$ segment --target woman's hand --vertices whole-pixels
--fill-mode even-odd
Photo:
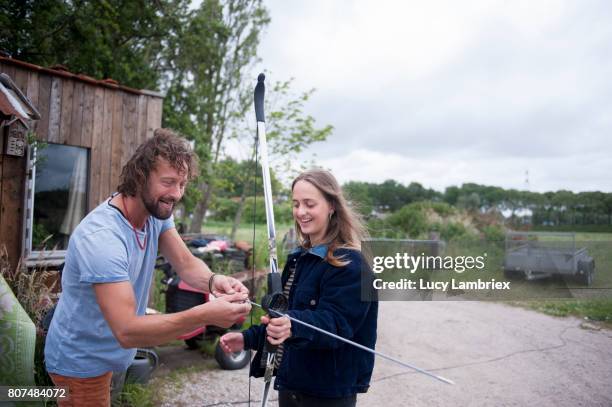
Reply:
[[[273,345],[278,345],[284,342],[287,338],[291,337],[291,321],[286,317],[271,318],[267,315],[261,317],[261,324],[267,324],[267,340]]]
[[[241,332],[231,332],[224,335],[220,338],[220,342],[222,350],[227,354],[236,352],[240,351],[244,349],[244,338]]]

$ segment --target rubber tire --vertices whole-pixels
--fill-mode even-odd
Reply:
[[[594,261],[595,260],[591,259],[587,261],[579,261],[578,263],[579,271],[584,271],[583,275],[579,272],[578,276],[581,283],[588,287],[589,287],[593,284],[594,270]]]
[[[522,272],[514,270],[506,269],[505,268],[503,272],[506,280],[518,280],[525,276]]]
[[[217,343],[214,356],[216,361],[222,369],[227,370],[236,370],[241,369],[247,365],[250,361],[250,352],[245,350],[231,354],[226,354],[222,349],[220,343]]]

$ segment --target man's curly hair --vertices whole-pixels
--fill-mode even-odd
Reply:
[[[155,168],[157,158],[160,157],[164,159],[174,168],[180,172],[187,171],[187,177],[189,181],[198,175],[197,158],[186,139],[182,138],[172,131],[164,128],[159,128],[154,131],[154,136],[143,143],[138,147],[136,151],[123,168],[120,177],[120,181],[117,191],[124,195],[131,196],[135,196],[141,187],[145,185],[151,170]]]

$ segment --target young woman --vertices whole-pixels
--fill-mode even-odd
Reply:
[[[345,199],[338,183],[331,173],[321,170],[310,170],[299,175],[292,184],[293,215],[300,246],[289,255],[282,276],[284,291],[289,301],[288,315],[371,348],[375,346],[378,303],[361,300],[361,275],[365,262],[360,251],[360,243],[365,233],[359,218],[351,209]],[[355,406],[356,393],[367,392],[375,360],[372,354],[290,321],[287,317],[271,319],[264,315],[261,325],[252,327],[241,333],[228,333],[220,339],[225,352],[235,352],[244,348],[261,350],[265,340],[279,346],[277,353],[275,389],[279,390],[279,406]],[[252,365],[252,372],[259,376],[259,361],[257,356]]]

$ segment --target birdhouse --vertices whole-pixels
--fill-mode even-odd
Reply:
[[[7,155],[20,157],[24,155],[27,143],[27,133],[29,129],[26,123],[17,117],[10,125],[4,127],[7,129],[5,131],[7,135],[4,153]]]

